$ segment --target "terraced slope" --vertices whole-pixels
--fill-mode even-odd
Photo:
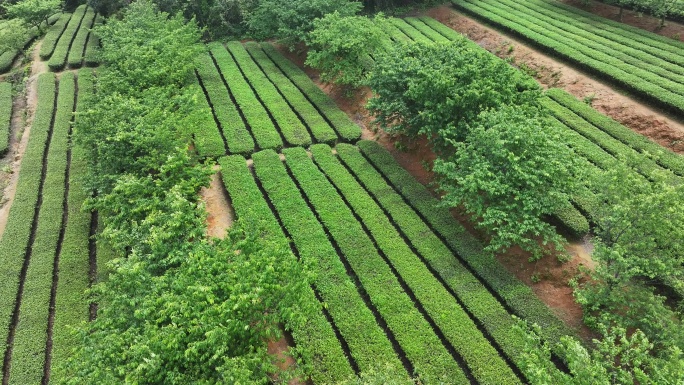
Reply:
[[[197,63],[197,75],[210,106],[221,137],[225,142],[226,154],[248,154],[261,149],[279,149],[292,146],[305,146],[315,143],[353,142],[360,137],[361,131],[308,77],[269,45],[264,44],[231,42],[224,46],[219,43],[210,43],[209,54],[199,57]],[[202,143],[197,147],[201,156],[215,156],[215,150],[218,146],[218,136],[205,130],[203,135],[211,135],[211,139],[200,138],[200,141],[213,143]],[[212,150],[204,149],[211,146]]]
[[[684,43],[595,16],[552,0],[533,0],[522,2],[511,0],[454,0],[453,4],[458,8],[529,41],[555,55],[612,82],[635,95],[677,114],[684,114]]]

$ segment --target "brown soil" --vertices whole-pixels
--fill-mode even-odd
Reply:
[[[593,99],[592,106],[600,112],[618,121],[624,125],[677,153],[684,153],[684,125],[673,116],[662,113],[628,96],[624,95],[599,79],[577,70],[515,39],[501,33],[453,10],[446,5],[429,10],[426,14],[436,19],[457,31],[462,33],[482,47],[502,58],[514,59],[514,64],[534,76],[544,88],[555,87],[562,88],[580,99],[589,98]]]
[[[31,75],[25,85],[24,93],[15,98],[13,114],[10,135],[10,145],[8,153],[0,163],[4,167],[0,174],[0,186],[5,186],[0,204],[0,234],[3,234],[7,223],[10,208],[15,196],[19,173],[21,164],[21,160],[26,149],[32,123],[37,105],[38,98],[37,91],[37,81],[38,75],[47,71],[47,66],[38,64],[40,60],[38,55],[42,42],[38,42],[34,47],[33,56],[33,63],[31,69]]]
[[[200,193],[201,198],[204,202],[207,213],[207,235],[211,237],[224,238],[228,229],[231,227],[234,221],[234,213],[229,201],[219,173],[213,175],[209,188],[202,188]],[[215,168],[218,170],[218,166]]]
[[[660,19],[646,15],[642,13],[625,9],[623,13],[623,18],[621,22],[667,37],[679,40],[684,40],[684,25],[676,22],[667,20],[664,27],[660,29]],[[605,4],[597,1],[591,0],[588,6],[583,6],[583,0],[558,0],[564,3],[571,5],[583,10],[591,12],[600,16],[614,20],[619,22],[619,8],[616,6]]]
[[[284,371],[292,368],[296,366],[296,362],[293,357],[289,354],[290,348],[286,338],[283,337],[277,341],[270,341],[268,344],[268,353],[275,358],[275,364],[279,369]],[[295,378],[288,381],[288,385],[304,385],[307,383],[299,378]]]

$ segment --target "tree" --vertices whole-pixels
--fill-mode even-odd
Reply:
[[[265,40],[271,38],[275,38],[291,47],[301,42],[305,42],[309,32],[314,29],[314,20],[337,11],[341,17],[354,15],[361,10],[362,4],[356,1],[344,0],[292,0],[288,1],[276,0],[261,0],[251,14],[247,17],[246,22],[249,28],[249,32],[256,40]]]
[[[389,49],[384,30],[388,22],[384,15],[379,14],[372,18],[361,16],[341,16],[337,11],[314,21],[314,29],[309,35],[307,42],[309,49],[306,60],[306,64],[321,71],[321,77],[322,81],[358,87],[363,84],[369,72],[372,68],[372,60],[370,55],[376,55]]]
[[[23,0],[14,4],[8,4],[4,5],[8,16],[12,18],[17,18],[21,19],[28,25],[42,30],[43,23],[47,24],[49,17],[61,11],[61,0]]]
[[[501,60],[471,43],[465,38],[446,44],[411,43],[376,57],[376,65],[370,75],[368,83],[374,95],[368,103],[368,110],[375,115],[375,123],[388,133],[406,135],[411,138],[426,134],[436,152],[450,151],[454,143],[465,140],[468,130],[468,126],[481,111],[508,104],[521,105],[536,104],[541,95],[539,86],[531,79]]]
[[[659,28],[663,28],[665,24],[665,19],[669,16],[676,10],[680,10],[684,9],[684,1],[680,0],[645,0],[645,6],[649,9],[651,14],[660,19],[660,23]]]
[[[517,332],[522,333],[525,340],[525,347],[520,357],[523,372],[533,385],[602,385],[625,384],[656,385],[670,385],[681,384],[684,379],[684,354],[677,348],[670,349],[659,358],[654,355],[654,347],[643,333],[637,330],[629,336],[624,328],[615,328],[609,329],[604,327],[600,330],[602,339],[593,341],[596,348],[588,349],[578,341],[568,336],[561,337],[561,342],[556,350],[565,358],[570,374],[563,373],[554,366],[551,359],[551,346],[540,338],[540,327],[536,324],[529,327],[527,323],[522,321],[516,326]]]
[[[24,21],[20,19],[11,19],[5,21],[0,28],[0,53],[3,53],[7,51],[18,51],[23,49],[27,41],[27,37],[29,36],[30,32]]]
[[[122,8],[130,3],[130,0],[88,0],[88,5],[94,9],[98,13],[102,14],[106,16],[111,16]]]
[[[96,320],[77,329],[82,344],[66,362],[61,362],[58,377],[66,384],[96,383],[101,384],[135,383],[140,384],[238,383],[268,384],[270,374],[277,370],[267,352],[267,341],[281,337],[280,323],[293,322],[314,310],[302,303],[303,292],[309,289],[308,279],[286,242],[275,243],[259,238],[260,230],[242,223],[242,228],[232,229],[225,240],[189,242],[185,249],[168,253],[168,258],[179,261],[177,268],[165,270],[162,274],[153,274],[146,255],[136,253],[114,262],[115,273],[94,289],[95,298],[101,305]],[[183,221],[177,215],[175,221]]]
[[[684,209],[684,184],[677,178],[663,171],[643,172],[649,179],[634,171],[641,166],[634,160],[622,159],[607,170],[594,176],[592,182],[594,191],[600,191],[599,199],[603,202],[595,216],[596,228],[595,249],[591,258],[598,263],[588,281],[582,284],[576,284],[575,297],[584,309],[586,322],[595,327],[599,324],[614,324],[627,328],[640,328],[648,338],[660,348],[667,346],[684,346],[684,337],[678,315],[665,304],[665,298],[655,294],[649,285],[656,283],[681,283],[684,276]]]
[[[439,187],[445,194],[441,201],[452,207],[462,207],[476,222],[478,227],[484,230],[492,237],[487,249],[493,252],[506,250],[515,245],[520,245],[524,249],[534,252],[536,257],[541,255],[538,245],[539,237],[544,244],[551,242],[560,247],[562,238],[553,227],[543,220],[544,216],[552,214],[568,199],[574,185],[574,162],[568,148],[561,143],[560,136],[547,131],[549,126],[537,110],[518,107],[507,107],[501,109],[482,112],[471,126],[464,142],[456,142],[453,155],[436,159],[433,170],[438,176]]]

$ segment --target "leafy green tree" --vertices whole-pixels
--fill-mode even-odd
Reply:
[[[368,83],[374,94],[368,104],[369,111],[374,114],[377,124],[388,133],[406,135],[411,138],[426,134],[437,152],[449,151],[454,144],[464,140],[469,130],[469,125],[481,111],[506,105],[523,105],[534,104],[542,94],[536,82],[484,50],[475,46],[465,38],[448,44],[411,43],[376,57],[376,65],[370,75]]]
[[[543,220],[544,216],[552,214],[568,199],[568,193],[574,189],[574,163],[570,152],[562,143],[560,136],[549,131],[549,126],[537,110],[531,108],[526,111],[521,107],[509,107],[500,109],[482,112],[471,125],[464,142],[455,142],[453,155],[437,158],[433,169],[439,178],[439,187],[444,192],[443,203],[453,207],[462,207],[491,238],[487,249],[493,252],[506,250],[515,245],[520,245],[524,249],[534,252],[536,258],[541,255],[538,238],[545,244],[551,242],[558,246],[562,245],[562,238],[551,225]]]
[[[109,17],[131,2],[130,0],[88,0],[87,2],[89,6],[93,8],[96,12],[102,14]]]
[[[307,55],[306,64],[321,71],[321,79],[326,82],[353,86],[357,87],[363,84],[372,66],[371,56],[389,49],[384,30],[387,26],[388,21],[381,13],[372,18],[361,16],[341,16],[337,11],[314,21],[314,30],[309,34],[308,41],[309,50]]]
[[[3,22],[0,28],[0,53],[7,51],[18,51],[23,49],[29,34],[29,29],[23,20],[19,19],[11,19]]]
[[[92,290],[96,300],[101,304],[96,321],[77,328],[83,344],[60,368],[60,377],[65,384],[97,383],[102,384],[136,383],[141,384],[238,383],[269,384],[269,375],[277,370],[267,352],[267,341],[282,337],[279,323],[303,317],[309,309],[300,307],[304,290],[309,290],[307,277],[286,243],[270,243],[259,237],[258,227],[232,229],[225,240],[189,242],[187,248],[169,253],[168,258],[179,261],[178,268],[165,270],[163,274],[153,274],[148,265],[149,257],[136,252],[113,263],[116,273]],[[151,236],[160,235],[168,229],[158,229]],[[174,222],[184,221],[183,216],[175,216]]]
[[[43,24],[47,25],[48,18],[61,10],[61,0],[23,0],[13,4],[7,4],[3,5],[7,13],[10,18],[18,18],[22,20],[28,25],[42,30]]]
[[[660,348],[671,345],[684,346],[684,337],[678,315],[665,304],[665,298],[655,294],[649,285],[655,283],[681,283],[684,276],[684,209],[684,185],[679,179],[662,172],[652,172],[647,179],[634,171],[632,161],[623,159],[615,164],[607,171],[593,178],[594,190],[601,192],[600,199],[605,202],[596,214],[595,247],[592,258],[597,264],[588,281],[576,286],[575,297],[584,308],[586,322],[595,327],[599,324],[614,324],[627,328],[639,328]]]
[[[669,16],[677,11],[681,12],[684,11],[684,1],[680,0],[646,0],[642,6],[646,7],[650,12],[654,16],[660,19],[660,23],[659,28],[663,28],[665,24],[665,19]]]
[[[338,12],[341,17],[355,15],[361,10],[362,4],[358,2],[349,0],[292,0],[288,1],[276,0],[261,0],[246,20],[250,33],[255,39],[264,40],[271,38],[275,38],[291,47],[301,42],[305,42],[309,33],[314,29],[314,21],[330,13]]]
[[[684,354],[677,348],[669,349],[660,359],[653,354],[654,347],[639,329],[629,335],[624,328],[600,329],[602,338],[594,341],[595,348],[588,349],[580,342],[568,336],[563,337],[557,349],[565,359],[571,374],[562,373],[551,362],[551,346],[540,338],[540,327],[536,324],[529,328],[526,322],[520,322],[516,327],[519,332],[523,334],[526,342],[523,354],[521,354],[522,369],[532,385],[602,385],[625,384],[656,385],[670,385],[681,384],[684,380]]]

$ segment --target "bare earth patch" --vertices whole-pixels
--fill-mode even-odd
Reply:
[[[482,47],[502,58],[509,58],[514,60],[515,65],[531,74],[545,88],[555,87],[564,89],[579,99],[593,99],[592,106],[602,113],[671,150],[678,153],[684,153],[684,124],[674,116],[666,114],[620,92],[601,80],[577,70],[519,41],[458,12],[446,5],[429,10],[426,14],[468,37]]]
[[[207,236],[223,239],[226,235],[227,230],[231,227],[234,221],[234,212],[229,202],[219,173],[213,174],[210,187],[201,189],[200,195],[205,205],[207,213]]]

